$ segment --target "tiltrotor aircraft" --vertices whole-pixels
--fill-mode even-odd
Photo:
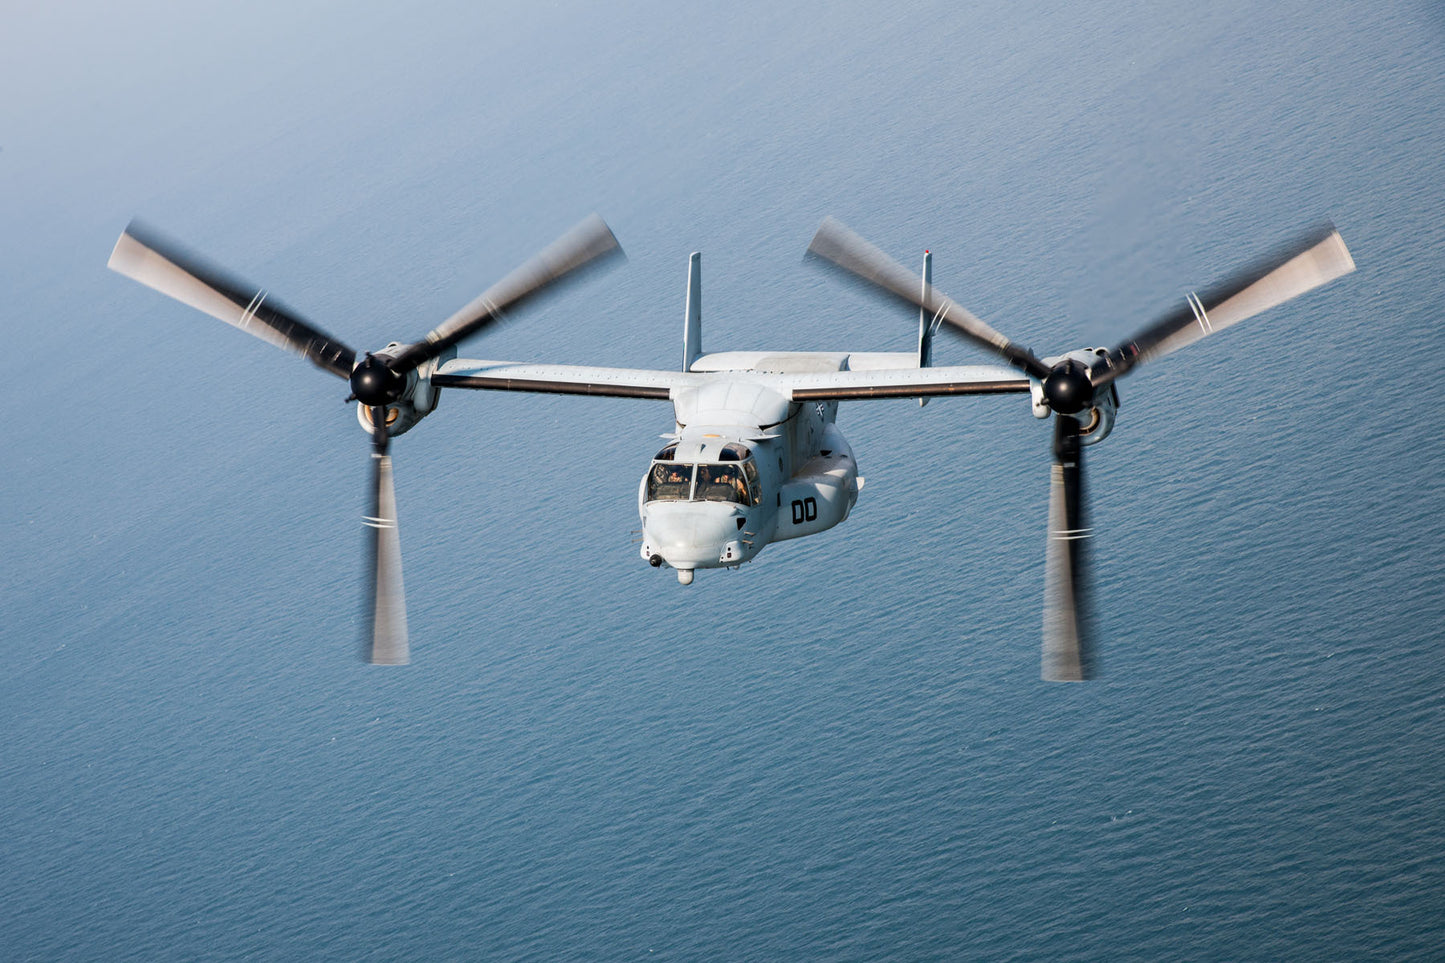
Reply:
[[[594,214],[415,343],[393,343],[362,355],[269,298],[133,222],[122,234],[108,262],[111,269],[287,350],[349,383],[361,427],[372,436],[373,504],[364,521],[371,531],[368,660],[380,664],[405,664],[409,647],[389,444],[435,409],[441,389],[505,390],[655,399],[673,403],[675,428],[644,472],[637,495],[642,524],[641,556],[655,567],[668,566],[686,586],[700,569],[735,567],[752,560],[770,543],[826,531],[847,518],[863,485],[853,453],[835,423],[839,401],[1007,393],[1028,394],[1035,417],[1055,419],[1046,565],[1042,676],[1050,681],[1088,679],[1094,667],[1089,618],[1082,449],[1110,435],[1120,406],[1115,382],[1135,367],[1242,321],[1353,270],[1352,258],[1332,225],[1304,236],[1279,253],[1247,267],[1112,349],[1086,348],[1040,359],[933,288],[928,254],[920,278],[831,218],[824,221],[807,251],[921,313],[916,353],[702,352],[700,254],[690,256],[682,366],[672,371],[457,359],[457,345],[543,293],[621,255],[620,245],[603,221]],[[944,327],[1002,357],[1007,365],[933,366],[932,339]]]

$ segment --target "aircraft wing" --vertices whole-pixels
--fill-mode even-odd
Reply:
[[[674,389],[699,386],[707,382],[712,376],[702,373],[557,364],[539,364],[457,359],[444,363],[430,379],[436,387],[585,395],[670,400]]]
[[[1012,393],[1030,392],[1030,380],[1015,369],[1001,366],[968,365],[937,367],[763,375],[759,379],[772,383],[794,401],[834,401],[885,398],[907,398],[949,395]]]
[[[978,365],[888,369],[796,372],[728,371],[687,372],[557,364],[540,364],[458,359],[444,363],[430,380],[436,387],[552,393],[670,400],[676,391],[724,380],[735,380],[763,385],[796,402],[977,394],[1028,393],[1031,381],[1010,367]]]

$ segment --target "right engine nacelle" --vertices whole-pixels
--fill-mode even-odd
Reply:
[[[1115,422],[1119,401],[1116,388],[1112,382],[1095,392],[1090,406],[1072,415],[1059,414],[1060,417],[1074,417],[1080,424],[1080,442],[1085,445],[1098,443],[1110,434]],[[1073,359],[1089,367],[1108,354],[1105,348],[1092,348],[1078,350],[1056,358],[1044,359],[1046,364],[1053,365],[1066,359]],[[1031,378],[1030,385],[1033,415],[1039,419],[1047,418],[1054,414],[1045,397],[1042,384]]]

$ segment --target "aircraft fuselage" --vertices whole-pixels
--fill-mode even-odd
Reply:
[[[823,532],[847,518],[861,487],[853,452],[836,425],[837,402],[793,402],[760,385],[735,377],[682,393],[675,399],[676,431],[650,465],[639,487],[639,508],[642,524],[641,556],[655,566],[667,565],[675,569],[682,584],[689,584],[696,569],[735,567],[755,557],[768,543]]]

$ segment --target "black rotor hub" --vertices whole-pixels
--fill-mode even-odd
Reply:
[[[379,407],[388,405],[400,399],[405,389],[406,381],[405,376],[389,367],[385,361],[370,354],[353,369],[349,380],[354,397],[367,407]]]
[[[1092,404],[1094,390],[1087,367],[1077,361],[1071,359],[1056,365],[1042,383],[1043,394],[1052,410],[1060,414],[1075,414]]]

